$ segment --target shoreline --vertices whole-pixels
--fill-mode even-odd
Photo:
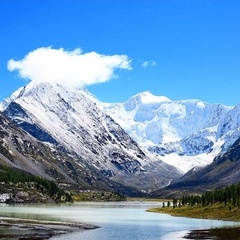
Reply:
[[[17,240],[24,239],[34,240],[34,239],[38,240],[42,240],[51,238],[51,237],[59,235],[66,234],[78,231],[91,230],[99,228],[99,226],[89,224],[81,223],[64,222],[58,221],[46,221],[36,220],[5,217],[0,217],[0,238],[9,239],[13,239]]]
[[[190,207],[174,208],[170,207],[160,208],[155,208],[149,209],[146,211],[162,214],[168,214],[175,217],[182,217],[202,219],[219,220],[224,221],[239,222],[240,220],[239,209],[226,210],[226,208],[213,206],[215,207],[204,207],[206,208]],[[227,239],[236,240],[240,240],[240,226],[231,226],[211,228],[201,229],[191,229],[184,233],[180,237],[178,234],[179,239],[195,239],[193,240],[202,239],[207,239],[212,240],[216,239],[221,240],[229,240]]]

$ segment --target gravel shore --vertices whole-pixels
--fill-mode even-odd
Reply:
[[[49,238],[57,235],[70,233],[76,231],[80,231],[94,229],[98,228],[98,226],[88,224],[72,223],[62,222],[42,221],[28,220],[24,219],[8,218],[0,218],[0,239],[29,240],[40,240],[49,239]]]

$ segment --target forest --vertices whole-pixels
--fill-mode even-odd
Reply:
[[[235,184],[221,188],[216,189],[213,191],[209,191],[201,195],[197,195],[195,194],[187,196],[183,196],[181,200],[181,202],[183,206],[187,205],[192,206],[196,205],[201,206],[207,206],[215,204],[218,204],[226,206],[227,204],[231,205],[228,207],[234,206],[232,207],[240,206],[240,183],[236,184]],[[176,207],[177,203],[177,202],[174,198],[173,202],[173,206]]]

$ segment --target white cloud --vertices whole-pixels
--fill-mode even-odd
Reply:
[[[154,61],[146,61],[142,63],[142,67],[145,68],[152,66],[156,66],[154,65],[158,64]]]
[[[111,56],[99,54],[95,52],[83,53],[80,48],[73,51],[66,51],[63,49],[54,49],[50,47],[44,48],[39,48],[27,54],[22,60],[16,61],[12,59],[8,61],[8,70],[12,71],[17,70],[20,77],[37,82],[50,82],[63,84],[78,87],[84,85],[88,85],[105,82],[113,78],[118,77],[113,73],[117,69],[122,69],[131,70],[130,59],[125,55],[111,55]]]

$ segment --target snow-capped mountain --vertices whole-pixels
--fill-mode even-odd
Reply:
[[[12,122],[10,122],[0,111],[0,165],[4,165],[15,169],[19,169],[25,172],[60,183],[75,189],[98,189],[112,191],[119,191],[119,192],[131,195],[139,194],[139,190],[115,182],[110,179],[105,177],[90,165],[82,164],[80,165],[78,160],[67,153],[65,149],[50,144],[46,144],[36,139]]]
[[[185,172],[196,166],[204,166],[212,162],[215,156],[233,144],[236,139],[240,136],[240,105],[233,107],[220,104],[211,104],[203,102],[199,100],[192,100],[174,101],[162,96],[155,96],[148,92],[143,92],[134,96],[124,103],[106,103],[102,105],[103,109],[118,123],[122,126],[129,135],[142,147],[159,156],[159,159],[171,164]]]
[[[0,108],[6,117],[15,123],[38,140],[48,145],[52,148],[60,149],[73,158],[79,167],[76,171],[80,171],[85,167],[92,169],[102,176],[126,185],[145,190],[151,188],[157,188],[167,185],[172,180],[180,176],[179,170],[159,160],[152,155],[141,150],[139,146],[111,117],[106,114],[98,107],[99,103],[91,94],[84,89],[76,90],[63,87],[63,86],[46,83],[35,84],[32,82],[15,92],[11,97],[3,102]],[[91,176],[88,180],[91,181]]]

